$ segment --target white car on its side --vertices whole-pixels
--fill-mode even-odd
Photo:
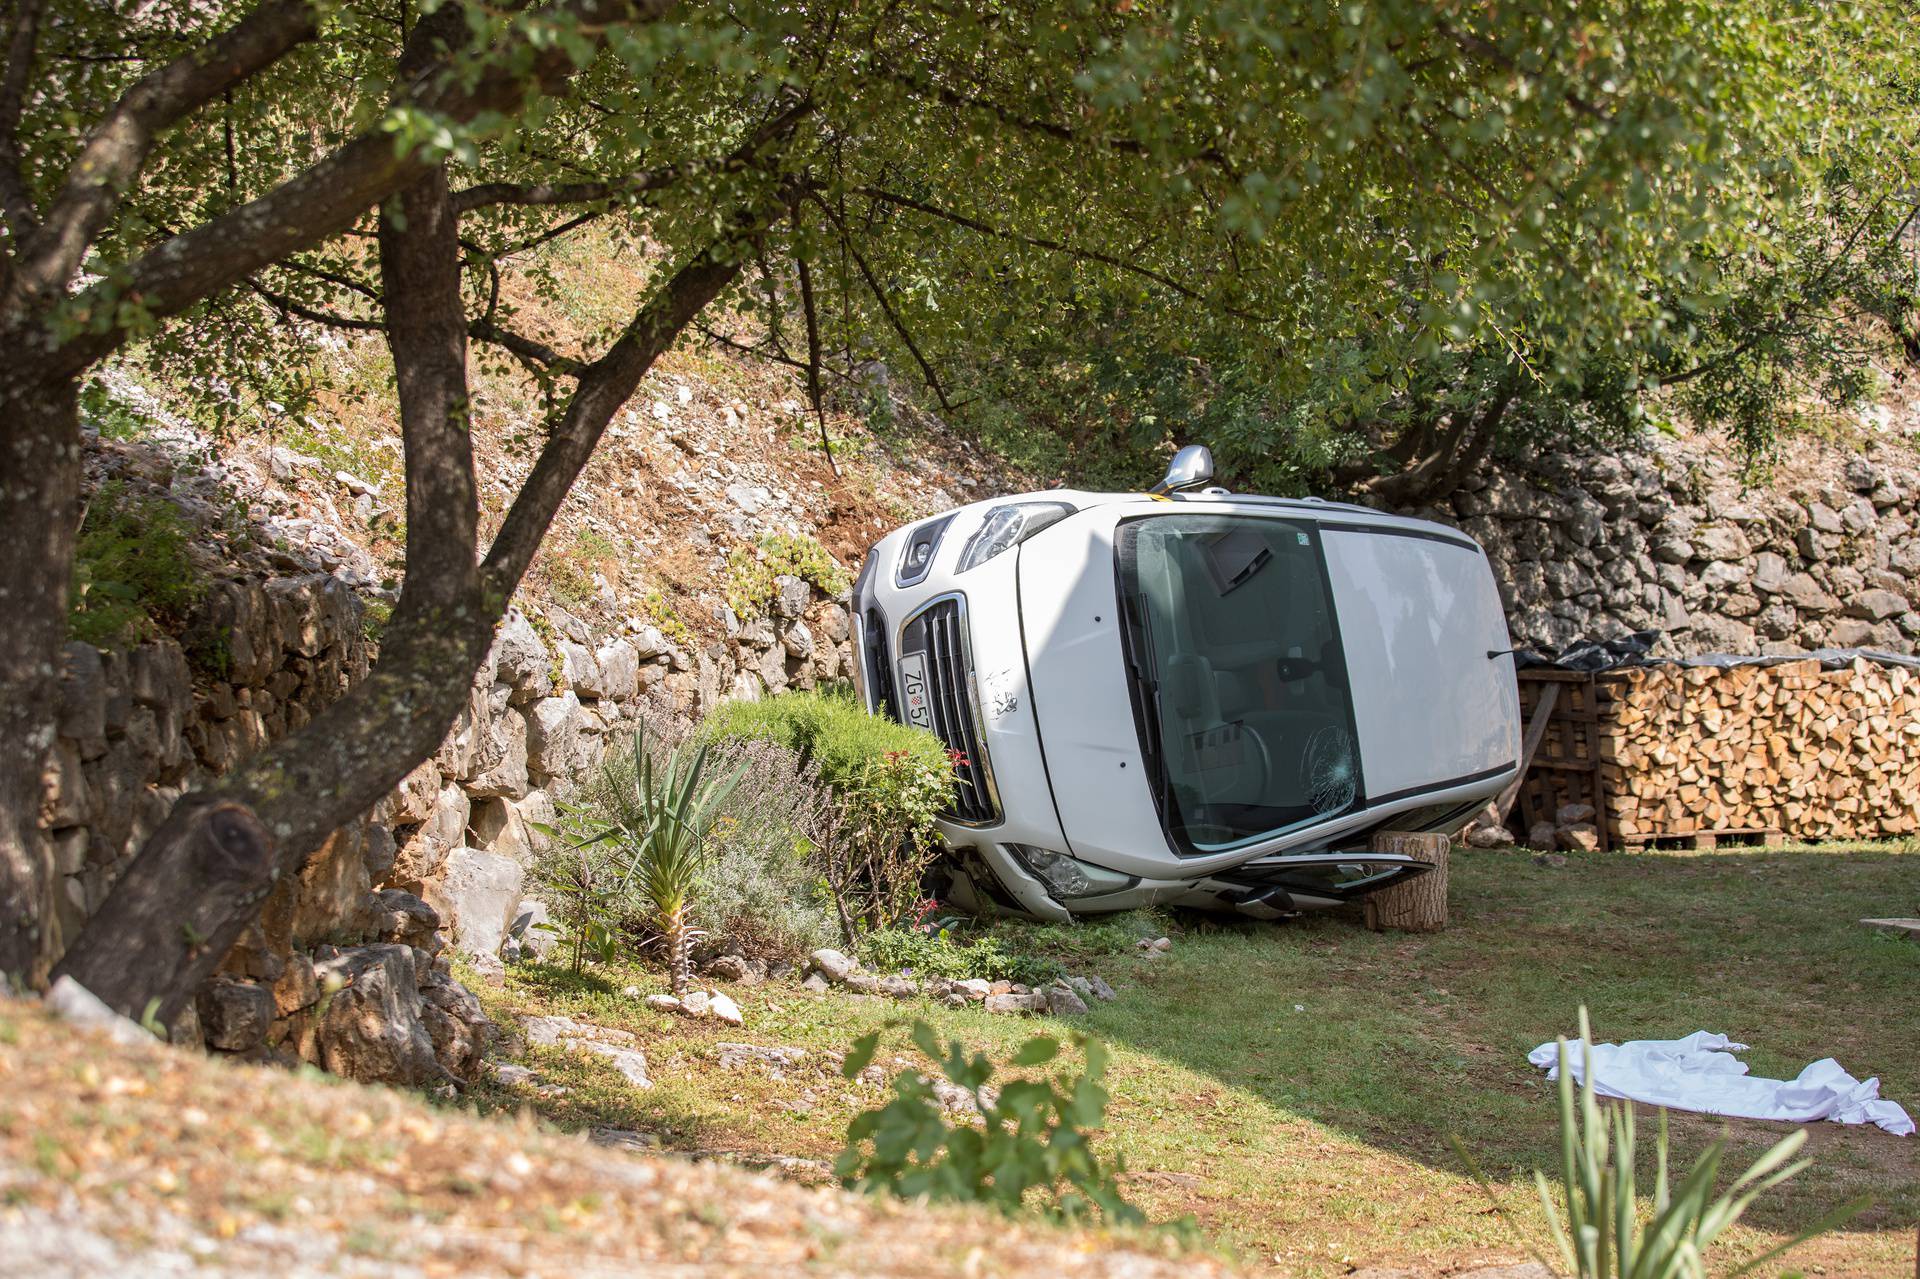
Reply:
[[[1271,918],[1355,898],[1427,868],[1410,858],[1364,851],[1379,828],[1453,832],[1515,776],[1520,749],[1517,692],[1505,618],[1486,555],[1474,540],[1449,527],[1344,504],[1233,494],[1213,486],[1208,450],[1189,446],[1152,493],[1043,492],[981,501],[895,531],[873,547],[854,590],[855,677],[868,709],[936,732],[956,758],[957,790],[940,827],[947,847],[945,895],[962,906],[1055,919],[1164,902]]]

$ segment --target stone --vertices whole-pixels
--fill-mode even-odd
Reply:
[[[1043,994],[1007,994],[990,995],[983,1004],[986,1012],[1000,1014],[1019,1014],[1040,1013],[1048,1011],[1048,997]]]
[[[1515,837],[1506,827],[1498,825],[1479,825],[1472,828],[1467,835],[1466,842],[1472,847],[1486,849],[1512,846],[1515,842]]]
[[[730,1025],[739,1026],[744,1024],[744,1016],[736,1002],[729,996],[720,992],[711,992],[706,1007],[706,1015]]]
[[[558,827],[559,817],[553,799],[546,790],[537,788],[516,800],[507,801],[519,819],[528,851],[535,853],[544,852],[549,847],[550,837],[538,827]]]
[[[919,983],[903,975],[893,975],[877,979],[877,992],[892,998],[903,999],[917,997],[921,992]]]
[[[1871,589],[1858,592],[1847,602],[1845,611],[1851,616],[1875,622],[1898,616],[1908,611],[1909,606],[1906,599],[1894,591],[1882,589]]]
[[[660,993],[653,993],[645,996],[644,1002],[647,1007],[660,1011],[679,1012],[683,1009],[681,999],[670,994]],[[633,990],[637,992],[637,988],[628,988]]]
[[[467,843],[482,850],[514,858],[524,862],[531,852],[531,838],[513,801],[498,797],[489,797],[472,802],[465,834]]]
[[[879,995],[881,991],[879,979],[869,974],[855,972],[851,974],[840,983],[846,989],[863,995]]]
[[[1097,975],[1093,975],[1087,978],[1094,997],[1103,1001],[1111,1001],[1117,998],[1116,992],[1104,979]]]
[[[1710,561],[1733,561],[1745,559],[1751,554],[1750,544],[1742,529],[1732,525],[1714,525],[1696,530],[1693,537],[1693,549],[1697,557]]]
[[[790,1046],[768,1046],[723,1042],[716,1045],[719,1067],[730,1070],[759,1069],[775,1080],[783,1078],[785,1072],[799,1066],[807,1057],[806,1049]]]
[[[101,1032],[118,1042],[132,1047],[151,1048],[157,1043],[155,1037],[132,1020],[118,1013],[70,976],[62,975],[54,981],[44,997],[44,1004],[55,1016],[72,1025]]]
[[[377,909],[374,932],[380,941],[403,944],[433,953],[439,946],[437,932],[442,922],[438,913],[426,902],[412,893],[397,889],[385,889],[376,894]]]
[[[594,653],[595,682],[586,691],[596,698],[618,701],[630,701],[638,690],[640,656],[634,645],[623,638],[613,638],[602,644]]]
[[[422,1004],[412,947],[396,944],[378,944],[339,950],[327,947],[315,955],[316,976],[323,992],[325,1011],[315,1024],[315,1046],[320,1064],[329,1072],[358,1080],[410,1086],[445,1082],[446,1073],[435,1056],[433,1042],[422,1019]]]
[[[751,966],[742,956],[729,954],[716,957],[706,965],[704,970],[709,976],[726,981],[745,983],[755,979],[755,975]]]
[[[1527,842],[1528,847],[1538,850],[1552,850],[1557,844],[1557,829],[1553,822],[1534,822],[1529,828]]]
[[[535,959],[543,961],[549,958],[560,940],[552,924],[553,916],[545,902],[535,897],[523,897],[509,926],[509,936],[517,942],[523,959],[530,955]]]
[[[610,1149],[639,1153],[643,1153],[657,1150],[662,1144],[661,1138],[654,1134],[609,1127],[595,1127],[588,1130],[588,1139],[592,1144]]]
[[[494,681],[509,686],[516,695],[529,697],[550,692],[552,680],[552,656],[544,640],[524,614],[517,609],[510,609],[496,633],[490,654],[490,665]]]
[[[690,1017],[702,1017],[708,1013],[712,997],[708,992],[700,990],[692,990],[679,997],[680,1001],[679,1011]]]
[[[1770,595],[1779,593],[1784,587],[1790,572],[1787,562],[1781,555],[1771,551],[1761,551],[1754,557],[1750,584],[1760,593]]]
[[[422,989],[422,1019],[440,1066],[460,1082],[469,1083],[477,1079],[483,1061],[491,1023],[471,992],[450,977],[437,977]]]
[[[1044,993],[1047,1009],[1054,1016],[1082,1015],[1089,1012],[1089,1006],[1077,992],[1064,986],[1058,985],[1049,989]]]
[[[56,728],[58,735],[76,741],[82,758],[95,759],[106,750],[106,722],[107,692],[105,670],[100,651],[90,644],[74,641],[63,646],[60,691]]]
[[[535,699],[526,710],[528,770],[532,780],[542,785],[555,778],[570,779],[584,770],[591,762],[591,747],[588,743],[581,703],[571,689],[556,696]]]
[[[1558,842],[1560,847],[1571,850],[1589,851],[1598,851],[1601,842],[1597,827],[1589,822],[1581,822],[1562,827],[1558,833]]]
[[[520,902],[524,883],[524,870],[515,859],[464,846],[454,851],[447,860],[441,894],[451,909],[455,940],[462,951],[470,956],[498,954]]]
[[[530,1068],[512,1063],[493,1063],[488,1066],[488,1073],[494,1081],[506,1086],[530,1086],[538,1083],[538,1076]]]
[[[1809,573],[1802,571],[1790,575],[1782,587],[1781,592],[1794,606],[1803,611],[1822,614],[1833,611],[1840,606],[1840,602],[1827,592],[1820,582]]]
[[[791,621],[801,618],[812,598],[812,587],[804,580],[796,576],[783,574],[776,577],[774,581],[775,591],[772,606],[774,615],[782,620]]]
[[[1842,532],[1844,527],[1838,512],[1823,502],[1815,501],[1808,504],[1807,509],[1808,520],[1811,527],[1819,532],[1837,534]]]
[[[829,983],[822,974],[816,971],[809,974],[800,984],[802,988],[817,994],[824,993],[830,989]]]
[[[1849,648],[1863,646],[1873,637],[1874,627],[1871,622],[1858,618],[1843,618],[1834,622],[1828,630],[1827,639],[1831,646],[1842,648]]]
[[[804,621],[795,621],[782,637],[782,644],[787,655],[796,661],[805,661],[811,659],[816,650],[816,644],[811,631]]]
[[[963,994],[965,998],[974,1002],[981,1002],[988,998],[992,991],[989,983],[980,979],[965,979],[951,983],[950,988]]]
[[[1583,803],[1567,803],[1559,806],[1556,812],[1556,822],[1561,826],[1569,826],[1591,821],[1595,815],[1594,805]]]
[[[331,833],[294,876],[290,936],[294,946],[306,946],[320,941],[364,937],[372,922],[371,881],[363,848],[365,824],[357,823]]]
[[[564,679],[569,688],[581,696],[595,697],[600,684],[600,674],[593,651],[583,644],[568,640],[560,640],[556,646]]]
[[[312,957],[304,952],[296,952],[284,963],[280,977],[272,984],[271,993],[275,1016],[284,1017],[317,1003],[321,994]]]
[[[857,962],[838,951],[830,948],[820,948],[810,953],[809,964],[812,970],[821,974],[831,981],[842,982],[859,967]]]
[[[520,712],[511,706],[502,706],[493,712],[491,705],[488,721],[475,738],[474,774],[465,788],[472,796],[516,798],[527,794],[531,787],[528,770],[528,723]]]
[[[259,985],[216,977],[201,989],[196,999],[196,1007],[208,1047],[231,1052],[246,1052],[262,1044],[275,1015],[275,999],[268,989]]]

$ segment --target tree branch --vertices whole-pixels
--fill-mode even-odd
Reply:
[[[1100,263],[1150,280],[1189,300],[1215,305],[1206,295],[1160,271],[1096,250],[1082,248],[1051,238],[1026,235],[886,189],[863,185],[852,188],[854,194],[952,223],[998,239],[1024,244],[1077,259]],[[1231,307],[1221,307],[1227,315],[1270,323],[1274,317],[1264,316]]]
[[[652,364],[693,320],[742,271],[741,243],[764,230],[768,217],[745,213],[736,218],[738,232],[708,247],[683,266],[647,300],[619,338],[601,357],[580,371],[579,382],[486,555],[483,568],[489,593],[506,599],[518,585],[551,522],[590,457],[613,414],[631,396]]]
[[[143,168],[157,133],[233,85],[249,78],[319,32],[318,10],[314,0],[268,0],[222,34],[137,80],[87,135],[43,224],[23,243],[6,303],[10,307],[27,299],[51,296],[64,290],[79,268],[89,246]]]
[[[128,336],[127,322],[119,317],[121,301],[134,301],[148,320],[169,317],[289,254],[347,230],[366,209],[424,174],[431,165],[417,150],[397,154],[391,135],[379,130],[359,136],[264,195],[164,241],[127,266],[117,279],[94,285],[74,299],[78,318],[89,322],[86,329],[56,346],[40,366],[42,375],[68,378],[121,345]],[[401,102],[456,123],[468,122],[485,112],[511,111],[531,86],[550,93],[577,72],[566,50],[548,46],[522,59],[511,46],[502,50],[476,79],[422,73]],[[560,0],[556,7],[576,18],[585,30],[599,32],[619,21],[651,21],[672,6],[673,0]]]
[[[888,296],[868,262],[855,245],[847,227],[837,214],[825,201],[810,193],[810,197],[819,205],[836,227],[856,267],[889,323],[919,366],[926,384],[935,395],[944,412],[953,413],[955,408],[930,361],[926,358],[904,322],[896,312]],[[825,432],[822,424],[823,443]]]
[[[0,214],[4,215],[11,238],[17,247],[39,228],[37,212],[25,185],[18,135],[26,91],[33,69],[43,0],[17,0],[13,7],[13,34],[9,41],[4,73],[0,77]]]

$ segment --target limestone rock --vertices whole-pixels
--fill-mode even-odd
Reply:
[[[1045,991],[1044,995],[1047,1011],[1056,1016],[1084,1015],[1089,1011],[1089,1006],[1077,992],[1062,985],[1057,985]]]
[[[1514,834],[1503,826],[1495,825],[1480,825],[1473,828],[1466,836],[1466,842],[1471,846],[1477,848],[1495,848],[1511,846],[1515,841]]]
[[[1537,850],[1552,850],[1557,844],[1557,829],[1552,822],[1534,822],[1528,831],[1527,846]]]
[[[437,931],[441,924],[440,916],[428,903],[411,893],[396,889],[385,889],[376,894],[377,910],[374,933],[381,941],[406,945],[433,953],[439,946]]]
[[[1022,1014],[1047,1012],[1049,1005],[1048,996],[1043,994],[1016,994],[1008,993],[991,995],[985,1000],[984,1007],[986,1012],[1001,1014]]]
[[[315,1043],[321,1065],[329,1072],[362,1081],[414,1086],[443,1082],[445,1075],[435,1055],[431,1038],[422,1018],[422,1006],[412,947],[396,944],[378,944],[339,950],[327,947],[315,954],[316,973],[323,991],[331,993],[315,1027]]]
[[[726,994],[719,992],[711,992],[706,1007],[706,1015],[730,1025],[738,1026],[744,1024],[744,1016],[736,1002]]]
[[[234,1052],[245,1052],[263,1044],[275,1014],[275,1002],[271,991],[259,985],[216,977],[200,990],[196,1004],[206,1043],[213,1048]]]
[[[1893,591],[1882,589],[1871,589],[1858,592],[1847,602],[1846,612],[1851,616],[1877,622],[1904,614],[1909,608],[1906,598]]]
[[[441,893],[452,910],[455,939],[461,950],[468,955],[497,955],[521,900],[525,872],[515,859],[477,849],[464,847],[454,851],[448,858]]]
[[[951,983],[950,989],[960,992],[968,1001],[979,1002],[986,1000],[992,992],[989,983],[981,979],[965,979]]]
[[[494,681],[511,687],[517,700],[543,694],[551,690],[552,657],[545,642],[526,616],[517,609],[510,609],[497,631],[490,655]]]
[[[528,723],[517,709],[507,705],[491,711],[486,724],[475,740],[474,773],[466,788],[472,796],[518,798],[530,790],[528,770]]]
[[[844,982],[858,967],[857,962],[838,951],[830,948],[821,948],[810,953],[809,962],[811,969],[821,974],[831,981]]]
[[[472,803],[466,831],[470,845],[487,851],[525,861],[531,850],[531,836],[514,801],[492,796]]]
[[[436,1059],[447,1072],[462,1082],[473,1082],[478,1076],[484,1057],[490,1021],[471,992],[451,977],[435,976],[422,988],[422,1022],[428,1033]]]
[[[585,769],[591,761],[591,747],[588,743],[581,703],[571,689],[559,695],[535,700],[526,709],[528,775],[543,786],[552,778],[570,779]]]

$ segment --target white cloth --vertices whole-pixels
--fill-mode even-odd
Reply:
[[[1915,1133],[1915,1123],[1898,1103],[1880,1098],[1878,1079],[1856,1080],[1831,1057],[1810,1064],[1792,1081],[1748,1076],[1746,1064],[1731,1055],[1747,1048],[1720,1034],[1698,1031],[1679,1040],[1648,1040],[1590,1046],[1596,1095],[1631,1100],[1672,1109],[1727,1116],[1795,1122],[1829,1120],[1845,1124],[1872,1123],[1898,1136]],[[1558,1079],[1558,1045],[1549,1041],[1528,1053],[1529,1061]],[[1580,1040],[1567,1042],[1567,1058],[1575,1080],[1582,1081],[1584,1057]]]

